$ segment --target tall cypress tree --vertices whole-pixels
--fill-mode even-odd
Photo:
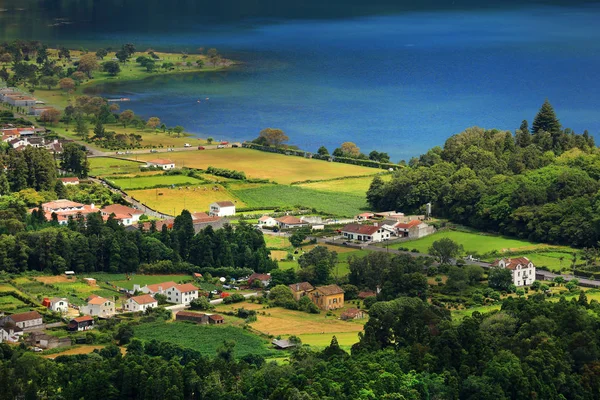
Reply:
[[[560,123],[556,116],[555,112],[552,106],[547,99],[546,99],[536,116],[535,116],[532,127],[532,133],[536,133],[540,131],[545,131],[550,133],[554,136],[559,133],[560,133],[561,127]]]

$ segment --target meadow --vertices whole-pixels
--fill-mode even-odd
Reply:
[[[219,326],[201,325],[185,322],[156,322],[135,326],[135,337],[147,341],[154,339],[161,341],[166,341],[180,346],[198,351],[206,356],[215,356],[216,350],[223,345],[223,341],[230,340],[235,341],[235,357],[242,357],[248,354],[253,354],[267,356],[274,354],[274,350],[269,349],[265,340],[240,328],[229,326]]]
[[[368,208],[365,197],[346,194],[341,194],[333,192],[322,192],[314,190],[302,188],[298,186],[274,185],[265,185],[261,187],[237,190],[233,184],[230,188],[233,194],[246,204],[249,207],[292,207],[299,206],[309,208],[313,208],[320,212],[341,217],[351,217],[362,212]]]
[[[308,183],[300,184],[299,186],[306,189],[329,192],[344,193],[359,196],[365,196],[373,180],[373,177],[365,177],[341,179]],[[386,182],[392,179],[393,174],[381,174],[380,177]]]
[[[244,207],[246,204],[222,186],[210,184],[211,185],[201,185],[188,189],[182,187],[138,190],[128,190],[128,195],[143,203],[149,207],[164,213],[176,215],[180,214],[183,209],[187,209],[191,212],[207,212],[211,203],[218,201],[233,201],[237,207]],[[217,187],[219,190],[212,190]]]
[[[153,176],[134,177],[125,178],[113,177],[107,180],[125,190],[131,190],[149,188],[160,186],[174,185],[176,186],[189,185],[193,185],[197,186],[204,182],[200,180],[186,175],[157,175]]]
[[[96,157],[92,158],[89,158],[90,168],[90,176],[101,176],[117,174],[132,173],[139,173],[141,166],[146,165],[144,164],[133,161],[108,157]]]
[[[282,184],[290,184],[294,182],[310,180],[320,180],[352,176],[374,175],[382,171],[381,170],[359,166],[325,161],[265,152],[241,148],[228,148],[218,150],[175,152],[170,153],[169,157],[178,165],[202,169],[206,169],[210,166],[235,170],[245,172],[248,178],[266,179]],[[156,157],[150,153],[137,156],[141,160],[149,160]]]
[[[190,275],[181,274],[167,275],[149,275],[135,274],[128,276],[124,274],[102,274],[92,274],[91,276],[99,282],[106,283],[130,290],[133,289],[133,284],[138,284],[142,286],[171,281],[178,283],[191,279]]]

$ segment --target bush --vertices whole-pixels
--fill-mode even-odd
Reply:
[[[198,310],[205,311],[213,309],[214,307],[210,302],[207,297],[202,296],[198,298],[193,300],[192,300],[190,304],[190,308],[194,310]]]
[[[242,302],[246,299],[245,298],[242,294],[236,293],[234,293],[234,294],[224,298],[223,301],[224,304],[231,304],[235,303]]]
[[[245,319],[254,316],[256,316],[257,312],[254,310],[248,310],[244,308],[240,308],[239,310],[238,308],[236,315],[237,317]]]
[[[221,168],[217,168],[210,166],[209,166],[206,171],[210,174],[223,177],[240,180],[245,180],[247,179],[245,173],[242,171],[238,171]]]
[[[375,296],[368,296],[370,297],[366,297],[363,302],[365,308],[368,309],[375,303],[377,302],[377,297]]]

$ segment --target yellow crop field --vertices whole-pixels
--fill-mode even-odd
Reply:
[[[137,200],[158,211],[168,214],[179,215],[184,208],[192,212],[207,212],[211,203],[218,201],[233,201],[237,208],[246,206],[222,186],[218,185],[200,185],[186,189],[185,187],[152,189],[142,190],[134,190],[128,191],[128,194]]]
[[[308,180],[320,180],[351,176],[374,175],[382,171],[378,169],[324,161],[264,152],[249,149],[238,148],[198,151],[172,152],[167,157],[174,161],[177,167],[190,167],[204,169],[210,166],[246,172],[247,177],[252,178],[268,179],[283,184]],[[137,160],[149,160],[153,158],[157,158],[157,154],[138,155]]]

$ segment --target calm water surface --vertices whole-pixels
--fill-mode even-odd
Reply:
[[[115,18],[106,18],[92,7],[62,7],[50,1],[40,11],[31,3],[30,12],[14,10],[11,5],[30,2],[0,0],[0,7],[9,9],[0,14],[0,38],[25,37],[92,48],[131,41],[142,47],[179,51],[214,46],[244,64],[225,72],[150,78],[142,82],[105,85],[104,95],[132,97],[128,107],[145,116],[158,116],[169,125],[179,124],[200,135],[230,140],[252,139],[264,127],[280,127],[302,148],[314,150],[323,144],[332,150],[344,141],[355,141],[364,152],[374,149],[390,152],[395,161],[418,154],[472,125],[514,130],[523,118],[531,120],[544,99],[549,97],[564,125],[581,132],[585,128],[600,138],[600,79],[600,6],[590,3],[571,6],[516,4],[499,8],[474,9],[465,2],[461,8],[435,6],[401,7],[375,2],[369,6],[343,7],[335,2],[319,9],[317,1],[304,8],[259,8],[237,13],[227,10],[197,8],[152,12],[153,2],[111,1]],[[148,5],[128,19],[123,3]]]

